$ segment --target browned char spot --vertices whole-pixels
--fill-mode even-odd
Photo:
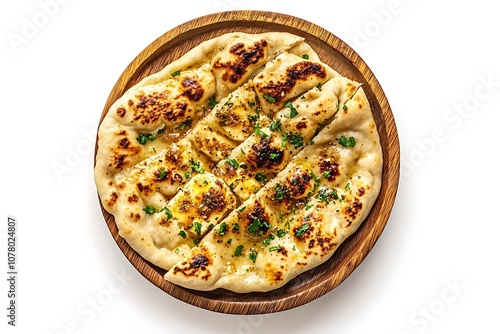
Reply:
[[[182,85],[185,89],[182,95],[188,97],[189,100],[194,101],[198,101],[203,97],[204,91],[201,85],[197,80],[196,78],[191,78],[187,77],[182,80]]]
[[[326,73],[325,68],[321,65],[313,62],[303,61],[289,67],[286,71],[286,79],[282,82],[275,82],[271,81],[266,85],[260,88],[261,94],[267,94],[275,99],[275,103],[281,101],[296,85],[298,81],[303,81],[308,80],[309,77],[313,75],[321,79],[326,78]]]
[[[272,147],[271,144],[273,136],[268,138],[257,143],[252,145],[252,151],[248,153],[247,161],[253,169],[269,169],[279,165],[283,162],[284,155],[280,148]]]
[[[244,43],[237,43],[230,48],[230,53],[236,56],[236,59],[232,62],[221,63],[220,61],[216,61],[213,65],[214,69],[224,69],[225,71],[222,76],[223,80],[233,83],[237,83],[245,74],[248,70],[249,66],[256,64],[265,56],[265,49],[268,45],[267,40],[262,40],[256,42],[246,50]]]

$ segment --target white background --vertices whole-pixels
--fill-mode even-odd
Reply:
[[[0,260],[3,278],[7,271],[7,216],[12,215],[18,219],[18,291],[17,327],[7,326],[7,279],[0,281],[1,332],[16,333],[169,333],[173,332],[232,333],[471,333],[498,333],[500,231],[498,215],[498,175],[500,83],[499,12],[493,1],[481,0],[456,2],[420,0],[306,1],[253,1],[231,0],[205,1],[137,1],[26,0],[0,2],[1,49],[1,201]],[[93,151],[95,131],[108,95],[123,70],[141,50],[163,33],[184,22],[209,13],[240,9],[258,9],[286,13],[314,22],[341,38],[358,52],[378,78],[391,104],[400,136],[402,165],[400,186],[389,223],[371,253],[346,281],[328,294],[299,308],[264,316],[225,315],[197,308],[172,298],[144,279],[122,254],[109,233],[101,214],[93,180]]]

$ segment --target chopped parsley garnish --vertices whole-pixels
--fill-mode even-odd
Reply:
[[[319,89],[317,90],[320,90],[321,92],[322,86],[324,84],[321,83],[317,83],[319,84],[315,87]]]
[[[279,202],[283,201],[284,197],[286,193],[286,188],[279,183],[278,182],[275,186],[274,192],[274,196],[272,199]]]
[[[294,147],[296,149],[304,145],[302,135],[299,133],[294,133],[289,135],[288,140]]]
[[[281,248],[281,246],[279,245],[275,246],[273,246],[269,248],[270,253],[271,252],[275,251],[279,251]]]
[[[352,137],[347,138],[344,136],[339,137],[341,138],[337,138],[338,143],[344,147],[354,147],[356,143],[354,137],[350,136]]]
[[[230,158],[226,159],[226,161],[229,165],[235,169],[237,169],[239,167],[239,163],[234,159],[228,159]]]
[[[304,54],[303,53],[302,58],[307,60],[308,58],[309,60],[309,55],[308,54]]]
[[[297,238],[301,238],[308,230],[310,226],[308,225],[310,224],[306,223],[302,225],[297,229],[295,231],[295,235]]]
[[[194,246],[197,246],[201,240],[197,238],[198,239],[195,239],[193,240]]]
[[[185,179],[188,179],[190,177],[190,173],[187,172],[185,173],[184,174]]]
[[[201,234],[202,224],[198,222],[194,222],[194,228],[196,235],[200,236]]]
[[[281,146],[282,151],[285,147],[285,145],[288,139],[289,135],[289,133],[284,133],[282,137]]]
[[[188,127],[190,127],[192,123],[192,120],[189,120],[185,122],[180,125],[179,128],[182,131],[184,131],[186,127],[190,126]]]
[[[151,215],[155,213],[156,212],[156,208],[155,207],[151,205],[147,205],[147,206],[143,208],[143,211],[148,214]]]
[[[232,242],[232,238],[230,238],[227,240],[227,244],[231,244]]]
[[[325,171],[327,172],[323,172],[322,174],[324,178],[329,179],[331,175],[331,171]]]
[[[282,238],[284,236],[288,233],[286,230],[282,229],[278,229],[277,232],[277,234],[278,238]]]
[[[215,93],[213,96],[208,99],[209,106],[212,108],[218,104],[218,100],[217,102],[215,98]]]
[[[270,153],[270,159],[273,160],[279,156],[279,153]]]
[[[248,231],[253,235],[251,236],[256,236],[258,232],[258,236],[262,236],[271,226],[268,222],[264,221],[262,221],[259,219],[254,219],[254,221],[248,227]]]
[[[159,170],[158,173],[158,180],[164,180],[167,176],[168,174],[166,170],[162,169],[163,170]]]
[[[238,211],[240,212],[243,212],[246,208],[246,206],[241,207]]]
[[[285,103],[284,106],[290,108],[290,112],[289,116],[285,116],[288,118],[292,118],[298,115],[298,111],[296,109],[289,100],[288,102]]]
[[[172,214],[171,210],[166,207],[163,207],[160,211],[159,209],[159,213],[163,211],[165,211],[165,215],[166,215],[168,220],[172,219],[173,218],[173,214]]]
[[[243,248],[243,245],[240,245],[236,247],[234,254],[234,256],[238,256],[237,257],[241,256]]]
[[[157,134],[140,134],[136,139],[141,145],[145,145],[147,142],[151,142],[156,139]]]
[[[272,103],[276,102],[276,99],[268,94],[264,94],[263,96],[267,101]]]
[[[236,223],[234,223],[232,229],[232,231],[236,231],[240,229],[240,226]]]
[[[187,236],[185,231],[184,230],[180,230],[178,234],[180,236],[185,239],[186,239]]]
[[[219,229],[219,236],[223,236],[228,232],[228,228],[227,223],[223,222],[222,222]]]
[[[180,74],[182,72],[179,70],[172,72],[171,75],[172,76],[174,77]]]
[[[276,239],[275,238],[274,234],[271,233],[262,243],[264,246],[268,246],[272,240]]]
[[[344,188],[344,189],[348,191],[352,188],[350,188],[350,183],[349,182],[347,183],[346,184]]]
[[[270,125],[270,130],[274,132],[277,131],[281,131],[281,123],[279,119],[275,120],[273,120]]]
[[[199,161],[196,162],[191,158],[189,161],[191,167],[193,171],[200,172],[198,173],[202,174],[204,173],[204,169],[201,166],[201,162]]]
[[[344,109],[342,110],[347,110],[347,106],[345,103],[342,108]]]
[[[254,133],[261,136],[261,140],[262,139],[264,140],[268,138],[268,134],[265,134],[267,133],[261,131],[260,128],[259,124],[257,122],[254,126]]]
[[[252,260],[255,264],[256,260],[258,253],[255,251],[251,251],[248,256],[248,258]]]
[[[260,172],[259,172],[255,175],[255,179],[259,182],[264,183],[268,180],[267,179],[266,175]]]
[[[338,200],[339,198],[337,193],[335,189],[329,189],[325,187],[323,187],[319,190],[318,195],[318,197],[320,201],[322,201],[328,205],[331,199]]]

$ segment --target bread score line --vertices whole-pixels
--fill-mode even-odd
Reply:
[[[281,287],[296,276],[328,260],[343,241],[356,231],[371,209],[381,188],[382,156],[379,138],[367,98],[360,84],[343,77],[320,60],[314,50],[299,37],[286,33],[247,34],[230,33],[202,43],[157,73],[143,79],[113,104],[100,125],[95,170],[95,182],[102,205],[114,218],[121,236],[146,260],[167,270],[165,279],[188,288],[199,290],[222,288],[236,292],[267,291]]]

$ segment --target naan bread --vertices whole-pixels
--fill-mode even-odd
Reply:
[[[381,187],[382,155],[379,138],[368,100],[360,84],[342,76],[320,60],[312,48],[300,37],[286,33],[247,34],[238,32],[224,35],[202,43],[157,73],[145,78],[129,90],[110,107],[99,128],[95,170],[95,181],[102,206],[113,215],[121,236],[146,260],[167,270],[165,279],[190,289],[207,290],[222,288],[237,292],[267,291],[281,287],[294,277],[328,260],[343,241],[357,230],[375,202]]]

